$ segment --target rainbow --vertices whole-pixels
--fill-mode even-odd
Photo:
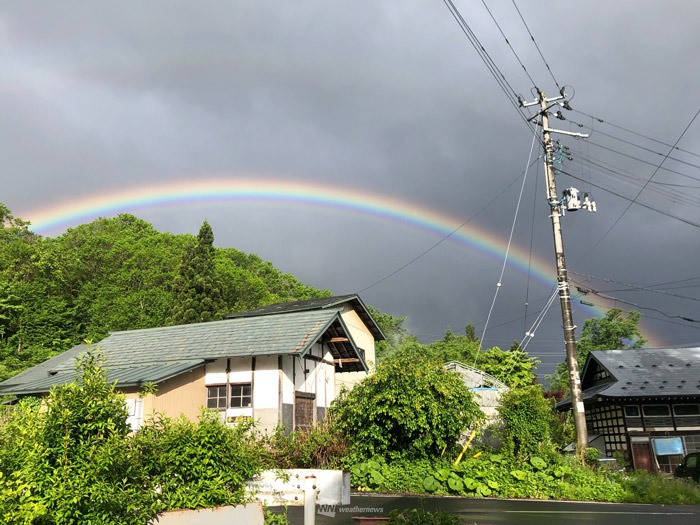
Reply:
[[[133,187],[119,191],[111,191],[73,200],[33,211],[29,210],[19,216],[31,222],[32,230],[40,234],[57,233],[66,228],[102,216],[156,207],[206,201],[213,202],[246,201],[251,202],[279,202],[341,210],[420,229],[441,237],[451,234],[450,240],[476,250],[502,263],[507,247],[506,241],[488,229],[472,224],[463,225],[463,220],[409,201],[348,188],[312,183],[250,177],[233,179],[217,178],[170,182]],[[554,264],[512,243],[508,260],[518,271],[529,274],[547,288],[553,286],[555,279]],[[580,305],[592,315],[599,318],[605,311],[604,307]],[[647,332],[648,344],[659,346]]]

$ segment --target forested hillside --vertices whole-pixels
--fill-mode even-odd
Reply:
[[[213,247],[214,235],[206,221],[197,235],[174,235],[157,231],[149,223],[127,214],[78,226],[55,238],[47,238],[32,233],[30,225],[14,215],[0,203],[0,376],[1,380],[86,340],[98,341],[111,331],[151,327],[221,318],[226,314],[278,302],[330,295],[328,291],[315,289],[278,270],[269,262],[231,248],[222,249]]]

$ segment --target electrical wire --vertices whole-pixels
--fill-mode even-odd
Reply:
[[[601,185],[593,183],[589,183],[594,187],[628,201],[630,201],[630,205],[633,204],[643,207],[692,226],[700,228],[700,222],[694,221],[677,216],[665,211],[640,202],[612,190]],[[620,218],[610,228],[602,238],[586,253],[584,257],[590,254],[597,245],[607,236],[614,225],[616,225]],[[574,179],[586,182],[584,179],[564,170],[558,169],[558,171]]]
[[[525,173],[518,198],[515,210],[506,250],[504,255],[504,259],[501,271],[494,295],[493,300],[488,313],[486,322],[482,332],[481,341],[485,336],[490,317],[493,311],[502,283],[503,278],[509,257],[510,250],[521,203],[526,181],[527,181],[527,174],[531,165],[531,161],[537,136],[537,132],[534,132],[527,163],[526,164]],[[475,356],[474,362],[472,366],[475,367],[481,350],[481,342]]]
[[[534,37],[531,31],[515,1],[516,0],[511,0],[516,10],[528,33],[540,56],[552,78],[555,84],[560,91],[562,89],[554,75],[552,71]]]
[[[575,108],[572,108],[573,111],[588,117],[597,121],[608,125],[632,134],[659,144],[688,154],[700,158],[700,154],[681,148],[676,145],[672,145],[652,137],[640,133],[619,125],[603,120],[602,118],[591,115]]]
[[[519,116],[533,133],[536,129],[529,117],[524,116],[518,101],[518,95],[491,57],[485,48],[464,18],[459,10],[454,4],[452,0],[442,0],[477,53],[508,99],[509,103],[514,107]]]
[[[511,374],[515,368],[516,362],[516,353],[526,354],[526,349],[534,334],[554,302],[558,294],[558,290],[554,286],[554,290],[547,303],[538,316],[530,332],[528,333],[529,339],[523,343],[519,344],[517,349],[509,354],[510,366],[505,374],[505,364],[504,367],[504,371],[499,379],[506,384]],[[502,376],[504,372],[506,377]]]
[[[523,331],[527,332],[527,322],[529,302],[529,298],[531,277],[532,261],[536,210],[538,185],[539,177],[539,163],[538,166],[535,178],[535,189],[533,195],[533,203],[531,224],[530,233],[530,238],[528,262],[528,267],[526,285]]]
[[[681,319],[688,322],[696,323],[700,323],[700,321],[689,317],[678,315],[670,315],[659,309],[651,307],[647,307],[615,297],[607,295],[591,288],[586,287],[582,284],[576,283],[578,291],[584,294],[591,293],[599,297],[629,305],[644,310],[654,311],[670,319]],[[576,282],[572,280],[572,282]]]
[[[664,157],[664,153],[655,150],[641,145],[637,143],[623,139],[614,135],[606,133],[601,130],[595,130],[573,120],[566,119],[571,123],[581,128],[591,130],[591,135],[597,133],[634,147],[661,157]],[[700,165],[691,163],[678,158],[669,156],[667,160],[672,160],[681,164],[700,169]],[[638,160],[642,159],[635,159]]]
[[[491,11],[487,5],[485,0],[481,0],[483,4],[502,36],[525,73],[535,89],[538,89],[535,82],[515,50]]]
[[[601,277],[585,274],[573,271],[570,272],[573,274],[590,279],[599,280],[608,283],[620,284],[629,287],[628,289],[620,290],[604,290],[605,293],[624,291],[646,291],[683,299],[700,302],[700,299],[695,297],[686,296],[679,294],[671,293],[666,290],[662,290],[654,288],[626,282],[622,281],[618,281],[608,278]]]
[[[535,159],[524,172],[520,174],[513,180],[491,200],[458,226],[428,248],[416,256],[411,259],[400,267],[378,280],[354,293],[360,294],[387,280],[413,264],[451,237],[461,229],[472,221],[488,208],[506,192],[517,180],[526,175],[528,169],[540,159]]]

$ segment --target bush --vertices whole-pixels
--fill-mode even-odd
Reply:
[[[260,471],[264,465],[263,451],[253,438],[249,423],[230,428],[220,422],[217,414],[205,411],[197,424],[186,420],[159,419],[146,425],[134,436],[129,435],[125,399],[106,378],[99,352],[90,351],[77,362],[77,379],[73,382],[53,389],[45,401],[21,400],[0,428],[0,523],[42,525],[65,524],[143,525],[164,510],[205,507],[241,503],[246,499],[245,482]]]
[[[700,505],[700,484],[685,480],[663,478],[658,475],[642,471],[636,471],[621,478],[621,484],[626,492],[623,500],[630,503],[655,503]]]
[[[0,513],[3,523],[30,523],[40,525],[59,523],[143,524],[157,512],[157,504],[146,473],[139,462],[134,460],[137,455],[132,441],[128,438],[127,413],[124,398],[107,379],[100,366],[100,354],[90,351],[77,364],[78,377],[75,382],[52,389],[43,406],[34,401],[21,401],[3,430],[1,461],[3,472],[0,494]]]
[[[192,509],[225,505],[236,505],[245,501],[245,482],[260,472],[264,464],[264,452],[252,437],[252,422],[243,422],[230,427],[221,422],[217,413],[203,410],[198,422],[194,423],[182,416],[178,419],[160,418],[143,427],[134,438],[141,460],[151,481],[157,489],[163,510]]]
[[[347,437],[355,462],[378,456],[389,458],[418,458],[437,457],[445,447],[453,446],[463,431],[479,422],[483,415],[459,376],[451,372],[446,372],[441,365],[430,360],[417,348],[407,349],[379,364],[374,374],[368,377],[350,391],[341,393],[331,406],[330,413],[339,429]]]
[[[551,429],[554,416],[552,403],[543,397],[541,388],[538,384],[509,390],[502,398],[502,403],[498,410],[503,423],[500,432],[500,436],[504,453],[520,459],[526,458],[531,455],[547,455],[555,453],[555,447],[551,438]]]
[[[279,428],[271,435],[262,437],[262,442],[268,450],[273,466],[277,468],[313,468],[336,469],[342,467],[342,461],[348,450],[348,443],[346,438],[332,422],[330,417],[326,417],[320,424],[309,429],[292,431],[287,433],[284,428]]]

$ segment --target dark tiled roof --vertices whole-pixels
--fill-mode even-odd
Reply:
[[[608,399],[637,398],[657,398],[700,397],[700,348],[677,348],[673,349],[642,349],[595,351],[591,352],[587,360],[582,375],[583,399],[586,403],[597,398]],[[610,374],[610,378],[595,382],[593,376],[601,367]],[[566,398],[556,404],[558,409],[565,409],[571,406],[571,398]]]
[[[386,338],[370,314],[366,306],[356,294],[345,295],[311,299],[283,303],[279,303],[228,315],[226,319],[231,319],[272,315],[293,312],[308,311],[330,309],[337,309],[347,303],[351,304],[357,313],[367,326],[376,340],[382,340]]]
[[[293,354],[302,355],[330,329],[345,331],[340,315],[336,309],[293,312],[278,316],[247,317],[213,322],[119,332],[114,332],[98,344],[106,360],[105,364],[110,380],[117,380],[120,386],[133,386],[142,384],[147,381],[159,382],[202,365],[207,361],[219,358]],[[47,392],[52,385],[70,382],[75,376],[75,357],[86,348],[81,345],[0,383],[0,394],[18,394]],[[353,357],[360,353],[350,340],[341,350],[352,355],[338,357]],[[366,370],[364,362],[356,363],[357,370]]]
[[[583,385],[589,384],[589,376],[593,369],[592,365],[594,361],[607,370],[614,379],[599,395],[610,397],[696,396],[700,396],[700,348],[676,348],[672,349],[647,349],[596,351],[592,352],[583,379]]]

